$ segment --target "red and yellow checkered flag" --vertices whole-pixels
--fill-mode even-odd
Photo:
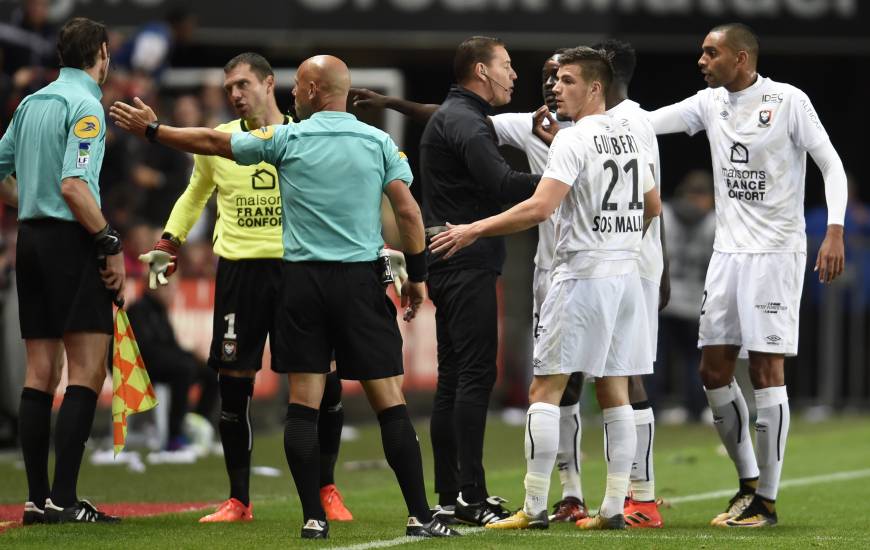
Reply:
[[[114,451],[115,457],[123,450],[127,432],[127,419],[128,415],[149,410],[155,407],[158,403],[126,312],[119,308],[115,317],[113,363],[112,367],[113,387],[112,407]]]

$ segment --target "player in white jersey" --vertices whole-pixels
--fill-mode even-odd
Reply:
[[[559,114],[573,119],[576,124],[555,138],[543,177],[533,197],[503,213],[468,225],[454,226],[432,239],[431,252],[449,255],[483,237],[517,232],[545,221],[558,206],[553,281],[542,308],[540,334],[534,349],[534,378],[531,386],[526,437],[527,476],[525,506],[511,517],[487,526],[500,529],[547,528],[547,501],[550,475],[558,446],[559,403],[570,374],[578,370],[596,378],[596,394],[604,411],[608,472],[607,491],[598,517],[581,520],[582,528],[625,528],[623,510],[636,443],[633,412],[628,399],[628,376],[652,372],[648,338],[635,335],[647,335],[647,320],[637,265],[641,236],[647,222],[661,210],[653,176],[629,125],[605,113],[605,96],[612,79],[612,68],[606,52],[581,47],[565,51],[560,58],[559,80],[554,89]],[[576,361],[582,349],[584,361]]]
[[[757,74],[758,39],[747,26],[735,22],[713,28],[704,40],[698,64],[709,87],[679,103],[655,111],[650,116],[657,133],[706,131],[710,143],[715,183],[716,229],[713,255],[708,269],[700,320],[699,347],[703,350],[700,371],[719,435],[737,469],[741,487],[724,512],[713,519],[713,525],[740,527],[770,526],[777,522],[775,505],[790,418],[784,375],[784,357],[797,354],[799,308],[806,258],[806,241],[803,208],[807,151],[819,167],[824,177],[829,226],[815,265],[821,282],[829,282],[841,274],[844,266],[843,227],[847,193],[845,170],[807,95],[793,86],[777,82]],[[755,455],[749,433],[747,405],[733,375],[740,350],[748,353],[757,409]]]
[[[580,471],[582,423],[579,402],[583,385],[583,374],[575,371],[570,377],[560,402],[559,445],[556,456],[556,465],[562,487],[561,499],[553,505],[553,510],[549,517],[550,522],[575,522],[588,516],[582,489]],[[569,118],[549,115],[556,112],[555,96],[552,90],[556,83],[559,64],[559,55],[565,50],[559,50],[545,62],[542,71],[542,88],[544,105],[534,113],[503,113],[490,117],[499,145],[507,145],[525,152],[531,173],[543,174],[547,163],[550,141],[543,141],[533,133],[534,126],[540,123],[545,113],[551,126],[555,129],[573,127],[574,121]],[[551,285],[555,237],[555,214],[538,225],[538,242],[534,258],[533,285],[533,336],[537,338],[542,303]]]
[[[634,411],[637,436],[637,447],[631,475],[631,497],[626,500],[624,514],[627,527],[656,528],[664,526],[655,498],[653,458],[654,428],[654,414],[646,393],[642,376],[637,376],[629,378],[629,398]],[[607,113],[627,122],[631,127],[654,173],[656,185],[660,190],[660,166],[657,140],[651,125],[647,119],[648,114],[635,102],[628,99],[628,89],[636,64],[635,51],[629,43],[608,39],[592,47],[612,54],[613,80],[606,97]],[[663,243],[663,226],[661,215],[652,221],[641,242],[639,269],[647,310],[653,362],[656,355],[659,311],[666,306],[669,299],[670,289]],[[551,116],[547,116],[549,125],[536,124],[535,133],[545,142],[550,143],[558,131]],[[564,431],[560,431],[560,450],[563,443]],[[538,235],[545,235],[541,229],[545,224],[541,224]],[[543,243],[539,242],[539,254]]]

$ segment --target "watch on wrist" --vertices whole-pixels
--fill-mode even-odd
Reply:
[[[157,139],[157,133],[158,129],[161,124],[159,121],[151,121],[147,126],[145,130],[145,136],[148,141],[152,143],[156,143]]]

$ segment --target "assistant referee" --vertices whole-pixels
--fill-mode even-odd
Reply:
[[[99,175],[104,153],[105,125],[101,88],[109,71],[106,26],[84,18],[73,18],[59,31],[57,48],[61,69],[58,79],[23,100],[0,144],[0,180],[16,172],[19,192],[19,223],[16,257],[20,326],[27,353],[26,375],[19,412],[21,442],[29,491],[22,523],[107,522],[119,521],[77,497],[77,479],[86,441],[90,435],[98,395],[106,375],[107,352],[113,330],[112,298],[122,294],[125,274],[119,235],[109,227],[100,210]],[[49,485],[48,466],[52,400],[60,378],[64,351],[67,358],[69,383],[57,419],[54,442],[56,459],[53,484]]]
[[[396,309],[384,293],[377,260],[384,243],[381,234],[381,194],[386,194],[395,212],[408,267],[409,282],[402,286],[402,305],[409,305],[404,318],[411,320],[425,297],[426,262],[422,215],[407,186],[413,181],[407,161],[387,134],[361,122],[345,111],[351,78],[345,63],[333,56],[316,56],[305,61],[297,71],[294,90],[296,113],[304,121],[294,125],[267,126],[251,132],[231,135],[204,128],[175,128],[159,124],[150,108],[136,98],[137,108],[118,102],[111,109],[111,115],[119,126],[169,146],[194,153],[225,156],[247,165],[265,161],[278,169],[281,189],[284,249],[276,342],[277,364],[290,375],[290,397],[285,428],[285,452],[301,500],[305,522],[302,531],[303,538],[327,538],[328,528],[318,497],[317,416],[333,349],[340,378],[360,380],[379,421],[385,455],[399,482],[408,510],[407,535],[428,537],[457,535],[432,517],[425,494],[419,445],[402,393],[402,340],[396,321]]]

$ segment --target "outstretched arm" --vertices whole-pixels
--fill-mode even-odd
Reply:
[[[556,209],[571,187],[556,179],[546,177],[541,180],[532,197],[497,215],[486,218],[470,224],[453,226],[448,224],[450,229],[433,237],[430,248],[433,253],[444,253],[444,258],[449,258],[461,249],[470,245],[480,238],[516,233],[539,224],[547,219]]]
[[[382,95],[365,88],[351,88],[349,94],[352,100],[353,106],[362,109],[390,109],[398,112],[410,118],[414,121],[420,124],[426,124],[431,116],[438,108],[439,104],[422,104],[391,96]]]
[[[173,148],[190,153],[206,155],[215,155],[234,160],[231,145],[231,134],[214,130],[209,128],[178,128],[167,125],[160,124],[153,136],[154,140]],[[117,100],[110,108],[110,115],[117,126],[138,136],[145,137],[149,124],[157,121],[157,117],[149,106],[136,97],[134,101],[135,107]]]

